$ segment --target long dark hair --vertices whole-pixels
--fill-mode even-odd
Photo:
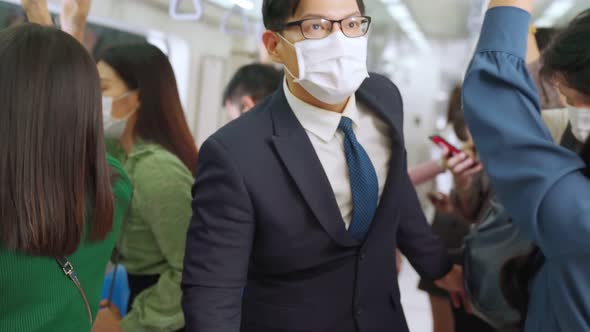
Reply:
[[[580,14],[564,29],[560,32],[552,39],[542,55],[543,67],[540,73],[550,80],[557,77],[563,79],[567,86],[585,95],[590,101],[590,48],[588,40],[590,37],[590,10],[586,10]]]
[[[565,81],[568,87],[574,89],[590,99],[590,45],[588,41],[590,37],[590,10],[586,10],[574,19],[567,28],[556,34],[542,55],[543,66],[541,74],[547,78],[551,79],[557,76]],[[504,265],[501,278],[503,293],[510,305],[520,313],[522,320],[519,324],[520,328],[524,327],[524,321],[527,315],[530,295],[529,289],[531,281],[542,267],[544,259],[540,248],[534,247],[528,255],[513,258]],[[580,155],[586,164],[585,175],[590,177],[590,137],[582,149]]]
[[[196,170],[197,154],[197,148],[186,120],[179,96],[176,79],[171,65],[166,55],[156,47],[150,44],[145,43],[120,46],[110,48],[97,59],[104,62],[113,68],[122,79],[130,90],[139,90],[140,107],[134,133],[144,140],[160,145],[175,155],[192,171]]]
[[[456,85],[451,92],[447,109],[447,122],[452,124],[454,132],[461,141],[466,142],[469,140],[469,134],[467,125],[465,120],[464,115],[462,104],[462,85]]]
[[[91,220],[89,239],[94,241],[103,240],[112,228],[113,212],[113,199],[102,128],[100,82],[95,63],[87,52],[74,38],[59,30],[26,23],[0,32],[0,240],[3,247],[30,255],[51,257],[71,255],[78,247],[85,232],[87,218]]]

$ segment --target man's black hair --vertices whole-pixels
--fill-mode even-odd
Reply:
[[[262,14],[265,27],[269,30],[277,32],[282,31],[287,20],[296,13],[301,0],[263,0]],[[361,13],[365,14],[365,6],[363,0],[357,0],[358,5]]]
[[[240,68],[231,80],[225,90],[223,97],[223,103],[230,101],[236,101],[245,96],[250,96],[256,103],[271,94],[279,87],[283,77],[283,73],[270,65],[260,64],[251,64]]]

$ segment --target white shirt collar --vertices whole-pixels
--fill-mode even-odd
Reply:
[[[330,111],[313,106],[297,98],[289,89],[285,78],[283,85],[285,94],[287,101],[303,128],[317,136],[324,141],[328,142],[332,140],[337,132],[342,116],[350,118],[355,126],[359,128],[359,113],[356,102],[356,98],[354,93],[349,99],[342,114]]]

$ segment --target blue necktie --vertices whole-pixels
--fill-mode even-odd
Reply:
[[[353,206],[352,221],[348,231],[351,236],[356,240],[363,241],[366,237],[377,209],[378,201],[378,180],[376,172],[372,163],[366,152],[357,140],[352,127],[353,123],[352,120],[346,117],[342,117],[339,126],[339,130],[343,132],[345,137],[344,140],[345,154],[347,161],[351,186]]]

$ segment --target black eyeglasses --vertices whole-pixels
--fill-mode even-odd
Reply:
[[[371,17],[367,16],[353,16],[340,20],[330,20],[322,18],[312,18],[286,23],[285,28],[297,26],[300,28],[301,32],[305,39],[322,39],[328,37],[332,32],[334,24],[338,23],[344,35],[350,38],[356,38],[364,36],[368,33],[371,22]]]

